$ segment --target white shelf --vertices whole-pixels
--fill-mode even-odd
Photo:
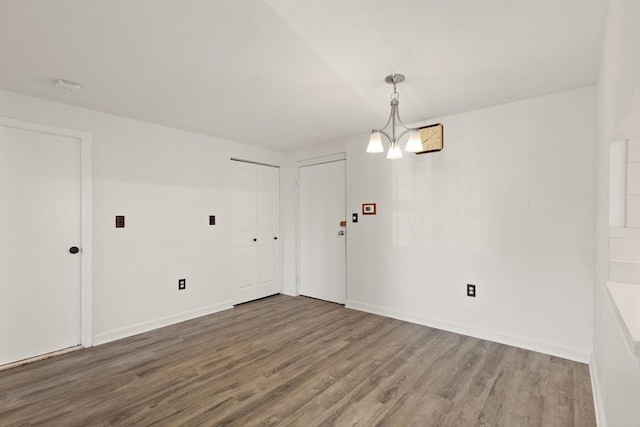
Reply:
[[[622,328],[632,351],[638,357],[640,357],[640,285],[614,282],[607,282],[607,288]]]
[[[640,239],[640,228],[622,227],[609,227],[609,238],[621,238]]]

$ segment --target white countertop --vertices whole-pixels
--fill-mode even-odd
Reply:
[[[607,288],[617,312],[619,320],[631,347],[636,356],[640,357],[640,285],[614,282],[607,282]]]

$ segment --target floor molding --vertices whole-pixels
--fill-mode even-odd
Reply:
[[[589,363],[589,368],[591,379],[592,391],[594,403],[594,407],[596,422],[598,427],[606,427],[606,421],[604,415],[604,408],[603,404],[601,391],[596,362],[594,354],[592,354],[591,359]]]
[[[525,349],[584,363],[589,365],[591,358],[590,353],[580,351],[547,343],[534,341],[523,337],[504,333],[445,322],[436,319],[432,319],[418,314],[399,311],[366,303],[348,300],[346,306],[348,308],[380,315],[448,331]]]
[[[233,308],[230,300],[222,303],[201,308],[153,320],[140,323],[115,330],[99,334],[94,337],[94,345],[99,345],[134,335],[185,321]]]
[[[77,345],[75,346],[55,351],[32,357],[5,364],[0,366],[0,371],[39,361],[47,359],[52,357],[61,355],[75,351],[85,348],[81,345]]]

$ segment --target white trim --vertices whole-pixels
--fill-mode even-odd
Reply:
[[[81,144],[81,172],[82,216],[82,234],[81,238],[82,250],[82,322],[81,345],[86,348],[93,346],[93,300],[92,271],[93,261],[92,257],[93,253],[92,200],[92,189],[93,185],[92,176],[92,135],[89,133],[84,133],[80,136]]]
[[[20,360],[6,364],[0,366],[0,371],[2,371],[16,367],[47,359],[52,357],[57,356],[76,351],[84,349],[84,347],[80,345],[75,346],[71,347],[44,354],[29,358]]]
[[[595,356],[592,352],[591,358],[589,364],[589,368],[591,380],[593,400],[596,421],[597,427],[606,427],[606,420],[604,416],[604,403],[602,399],[601,389],[598,374]]]
[[[298,171],[298,175],[297,178],[299,178],[299,168],[301,167],[314,165],[333,162],[342,160],[346,160],[346,152],[341,152],[323,156],[317,157],[299,160],[296,163]]]
[[[348,308],[380,315],[448,331],[477,338],[547,354],[583,363],[589,363],[590,357],[590,353],[566,347],[559,346],[543,342],[535,341],[516,335],[507,334],[495,331],[454,324],[430,318],[417,314],[399,311],[379,306],[348,300],[346,306]]]
[[[295,207],[295,279],[293,296],[300,296],[300,169],[301,165],[296,165],[295,172],[295,201],[294,199]]]
[[[92,327],[92,244],[92,134],[88,132],[57,127],[36,123],[3,117],[0,117],[0,125],[5,127],[31,131],[46,134],[77,139],[80,141],[81,163],[81,218],[82,223],[81,234],[82,259],[81,264],[81,323],[80,344],[84,347],[91,347],[93,334]]]
[[[280,169],[280,166],[278,165],[271,164],[260,162],[248,160],[237,158],[231,157],[230,160],[232,161],[244,163],[248,163],[258,165]]]
[[[143,322],[111,331],[98,334],[94,338],[94,344],[99,345],[145,332],[168,326],[185,321],[233,308],[230,300],[225,302],[188,311],[181,313]]]

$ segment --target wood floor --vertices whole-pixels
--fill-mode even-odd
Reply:
[[[588,366],[550,356],[348,309],[338,305],[303,297],[290,297],[281,295],[239,306],[230,310],[92,348],[0,372],[0,426],[24,425],[79,426],[216,425],[357,426],[595,426]]]

